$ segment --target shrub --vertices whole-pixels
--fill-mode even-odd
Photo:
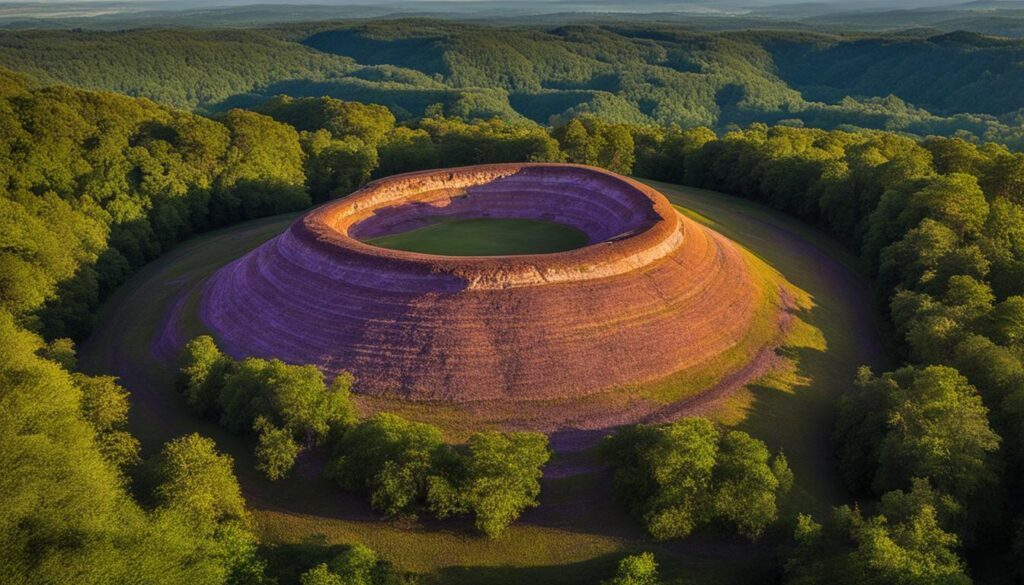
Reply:
[[[380,559],[374,551],[359,543],[348,548],[326,563],[322,563],[302,574],[300,578],[301,585],[397,585],[408,582],[403,575],[399,574],[388,562]]]
[[[472,435],[465,451],[456,454],[455,470],[447,476],[434,475],[430,480],[428,499],[432,512],[441,518],[455,514],[470,513],[474,515],[476,527],[489,537],[497,537],[529,507],[537,506],[543,466],[551,456],[547,448],[547,437],[540,433],[515,432],[511,433],[485,432]]]
[[[657,585],[661,582],[658,577],[657,563],[652,553],[647,552],[626,557],[619,561],[615,577],[602,581],[602,585]]]
[[[777,497],[792,483],[792,476],[781,454],[772,461],[764,444],[739,431],[723,432],[707,419],[689,418],[670,424],[657,426],[639,425],[627,428],[607,438],[603,446],[603,453],[613,466],[615,492],[633,515],[642,521],[652,536],[661,539],[686,537],[694,530],[715,520],[733,526],[736,531],[752,539],[757,538],[777,518]]]
[[[428,478],[447,452],[440,430],[427,424],[411,422],[392,414],[382,413],[355,426],[343,435],[335,448],[335,457],[328,471],[344,489],[369,494],[372,508],[390,515],[414,515],[426,502]]]

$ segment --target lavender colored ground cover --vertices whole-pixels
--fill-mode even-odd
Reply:
[[[543,400],[592,395],[629,384],[653,380],[708,361],[735,345],[746,333],[761,297],[740,251],[728,240],[675,213],[664,197],[649,187],[606,171],[572,165],[522,164],[478,166],[401,175],[373,183],[352,196],[319,208],[294,224],[288,231],[220,270],[209,282],[202,297],[201,316],[228,352],[236,356],[276,357],[292,363],[313,363],[329,374],[348,369],[357,375],[357,391],[370,395],[455,402]],[[378,248],[359,241],[421,227],[426,218],[528,218],[568,225],[587,234],[589,246],[553,254],[483,257],[444,257]]]

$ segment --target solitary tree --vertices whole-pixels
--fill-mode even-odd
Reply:
[[[604,452],[614,469],[613,483],[619,497],[655,538],[662,539],[687,537],[694,529],[718,519],[734,525],[738,532],[752,539],[758,537],[777,516],[777,497],[791,487],[792,475],[782,455],[772,460],[764,444],[739,431],[724,433],[706,418],[689,418],[671,424],[655,426],[640,425],[624,429],[606,440]]]

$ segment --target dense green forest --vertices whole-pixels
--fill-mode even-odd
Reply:
[[[787,580],[794,583],[970,582],[964,563],[956,558],[956,550],[972,558],[1003,554],[1010,560],[994,581],[1019,579],[1024,530],[1019,502],[1009,495],[1020,489],[1024,456],[1020,441],[1024,420],[1024,351],[1020,341],[1024,322],[1024,157],[992,144],[978,147],[958,139],[931,138],[919,142],[887,133],[843,133],[756,125],[690,149],[683,157],[683,181],[756,199],[823,227],[858,251],[874,277],[878,301],[887,308],[894,327],[894,340],[909,366],[879,375],[863,369],[840,404],[834,438],[840,468],[851,491],[881,498],[880,516],[869,516],[859,509],[840,508],[820,523],[805,516],[797,528],[795,552],[786,565]]]
[[[143,100],[60,87],[34,88],[21,76],[0,70],[0,184],[3,227],[0,242],[0,421],[3,504],[0,508],[1,581],[9,583],[172,583],[259,582],[263,564],[256,556],[256,538],[228,457],[217,453],[211,440],[190,435],[168,445],[162,454],[141,462],[137,442],[122,430],[128,410],[127,394],[110,378],[76,374],[73,344],[62,336],[84,334],[97,303],[133,270],[194,231],[252,216],[302,208],[311,202],[303,187],[302,158],[297,132],[262,115],[238,111],[214,121]],[[129,476],[135,477],[137,500],[128,493]]]
[[[924,136],[964,134],[1020,147],[1024,86],[1022,41],[959,33],[934,35],[842,36],[801,32],[701,32],[680,26],[629,24],[498,27],[409,19],[350,23],[292,24],[260,29],[204,30],[136,30],[120,32],[35,30],[0,32],[0,65],[31,73],[42,80],[148,97],[174,106],[210,112],[255,105],[274,95],[330,97],[386,105],[399,120],[422,117],[428,108],[441,107],[447,115],[468,118],[499,117],[510,123],[557,123],[586,113],[617,122],[723,127],[760,122],[827,128],[848,127],[883,129]]]
[[[17,315],[34,314],[35,327],[50,337],[79,336],[88,330],[89,314],[101,296],[113,289],[132,271],[191,233],[246,218],[304,208],[311,203],[304,186],[303,153],[296,130],[265,116],[241,110],[229,111],[217,121],[142,100],[59,87],[29,89],[17,75],[4,71],[2,88],[3,160],[0,168],[5,220],[12,226],[5,233],[3,305]],[[48,303],[59,296],[60,305]]]
[[[76,374],[72,339],[86,335],[96,306],[134,270],[194,233],[250,218],[293,210],[348,192],[374,176],[437,166],[520,160],[569,160],[652,178],[716,189],[765,203],[821,227],[858,252],[874,279],[878,301],[890,317],[903,366],[891,372],[861,371],[839,406],[834,438],[838,463],[850,490],[875,506],[836,508],[828,518],[801,517],[784,555],[786,583],[964,583],[989,563],[1007,567],[999,576],[1008,583],[1021,572],[1024,520],[1016,494],[1024,479],[1024,155],[1000,145],[939,137],[919,139],[882,131],[821,130],[756,124],[726,132],[653,123],[652,117],[555,116],[550,127],[509,119],[465,120],[445,105],[424,107],[422,115],[406,119],[382,107],[318,97],[257,100],[252,110],[224,109],[205,117],[138,98],[39,83],[20,74],[0,69],[0,337],[0,461],[8,471],[0,481],[1,579],[10,582],[260,583],[265,568],[229,459],[199,435],[182,437],[145,460],[123,427],[128,399],[112,379]],[[343,403],[348,388],[329,389],[308,370],[277,372],[301,380],[310,404],[329,404],[326,418],[295,419],[286,409],[268,408],[280,391],[267,372],[282,368],[272,362],[222,363],[209,347],[210,360],[186,363],[202,374],[183,387],[199,411],[254,434],[262,468],[269,475],[286,473],[298,450],[329,442],[339,450],[332,471],[342,488],[364,493],[379,510],[425,509],[437,515],[472,514],[483,532],[497,532],[537,495],[530,479],[544,460],[543,447],[524,438],[522,481],[509,492],[515,514],[491,518],[477,482],[486,482],[489,453],[510,451],[508,436],[485,434],[464,448],[448,450],[430,429],[389,417],[354,422]],[[627,505],[654,535],[677,536],[711,521],[730,523],[742,534],[755,537],[774,519],[774,501],[791,480],[779,458],[746,438],[693,422],[677,427],[628,429],[647,443],[629,451],[607,447],[621,483],[644,486]],[[496,53],[479,50],[477,65],[456,68],[466,84],[492,82],[504,92],[533,91],[530,71],[544,70],[544,84],[586,85],[599,70],[559,69],[540,52],[502,79],[493,77],[504,65],[484,66]],[[311,563],[303,583],[331,583],[362,570],[360,583],[394,582],[398,577],[370,551],[356,549]],[[616,44],[616,32],[587,28],[608,41],[582,43],[597,64],[661,50],[654,39]],[[689,491],[657,483],[667,454],[703,465]],[[419,46],[421,75],[454,87],[451,56]],[[649,558],[625,560],[620,570],[651,574]],[[522,32],[527,53],[554,32]],[[718,456],[699,456],[684,449],[698,439]],[[698,35],[700,42],[736,44],[739,40]],[[335,442],[325,437],[331,427],[347,429]],[[696,506],[715,509],[711,517],[689,514]],[[53,54],[76,51],[71,40]],[[216,46],[199,59],[217,59]],[[776,96],[801,97],[789,88]]]

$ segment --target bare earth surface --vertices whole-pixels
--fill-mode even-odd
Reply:
[[[565,426],[600,428],[588,421],[595,408],[588,399],[628,385],[643,385],[708,363],[747,338],[765,293],[740,249],[729,240],[676,213],[661,194],[640,183],[593,167],[557,164],[504,164],[426,171],[382,179],[345,198],[324,205],[298,220],[284,233],[217,272],[204,287],[199,314],[224,350],[238,358],[254,356],[315,365],[330,375],[343,370],[355,373],[358,394],[383,399],[464,404],[463,413],[480,420],[480,409],[500,416],[485,422],[548,431]],[[506,256],[432,256],[365,245],[361,237],[376,237],[439,217],[516,217],[559,222],[588,234],[590,245],[561,253]],[[542,416],[527,403],[563,402]],[[623,406],[600,399],[602,411]],[[660,405],[650,403],[646,414],[653,415]]]
[[[700,387],[704,392],[638,396],[628,388],[612,394],[601,417],[599,400],[585,424],[566,424],[559,415],[543,416],[565,405],[537,400],[524,418],[548,430],[569,427],[549,435],[559,453],[546,470],[541,507],[530,511],[498,542],[479,538],[458,523],[391,523],[372,513],[360,499],[343,494],[320,477],[321,457],[313,454],[302,459],[296,476],[273,484],[254,471],[250,438],[231,436],[211,422],[196,420],[173,389],[175,355],[186,339],[206,331],[199,318],[199,297],[205,283],[216,270],[284,231],[297,216],[270,218],[215,232],[186,243],[143,269],[104,306],[94,334],[78,350],[84,371],[117,375],[132,394],[131,430],[142,440],[145,452],[154,453],[165,440],[195,431],[209,436],[233,456],[244,491],[267,541],[300,546],[362,541],[407,570],[423,573],[427,582],[496,583],[591,583],[610,573],[616,558],[633,550],[654,550],[667,576],[700,576],[703,583],[757,583],[759,560],[772,554],[771,548],[707,535],[669,544],[650,542],[613,502],[605,473],[588,449],[611,427],[628,420],[663,421],[694,414],[707,415],[766,440],[773,449],[784,448],[798,479],[797,499],[825,506],[846,499],[832,467],[828,441],[835,397],[845,388],[859,364],[883,364],[877,323],[864,280],[852,268],[852,260],[827,238],[777,214],[727,196],[692,189],[656,184],[672,203],[681,206],[689,222],[714,238],[720,234],[740,244],[746,253],[780,278],[769,291],[785,310],[773,313],[774,342],[743,349],[742,361]],[[386,399],[370,397],[360,405],[367,412],[387,406]],[[463,413],[440,413],[438,423],[457,421]],[[486,422],[487,405],[472,405]]]

